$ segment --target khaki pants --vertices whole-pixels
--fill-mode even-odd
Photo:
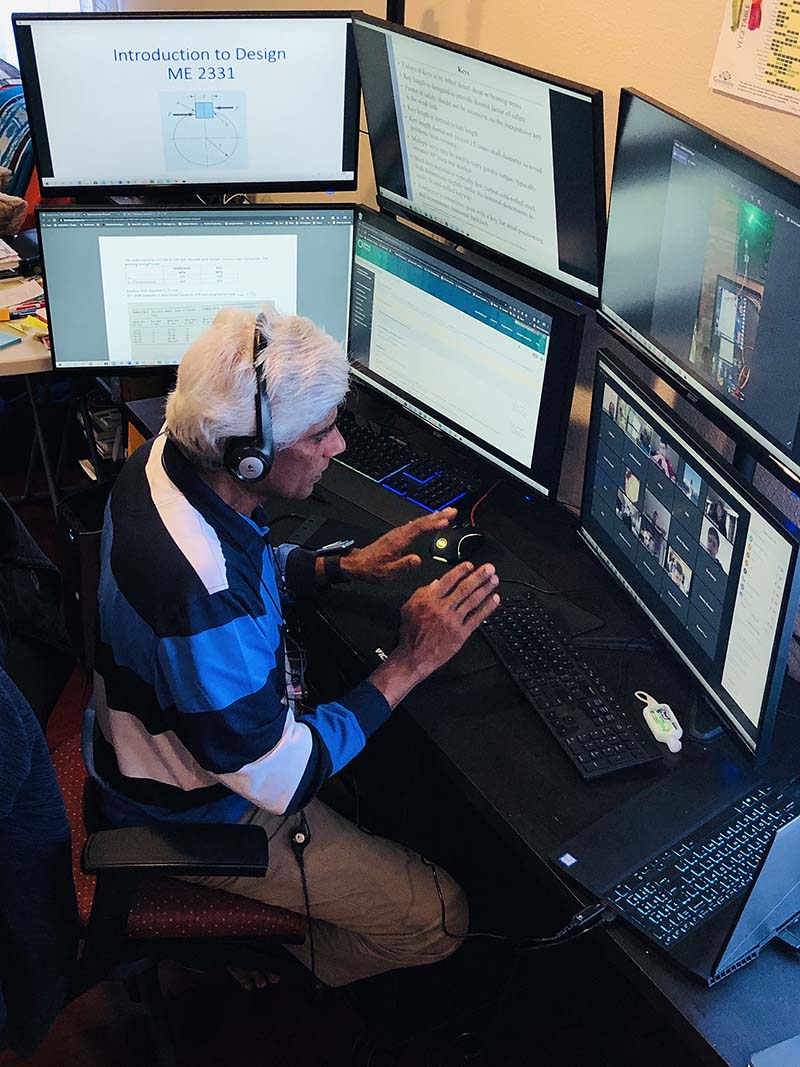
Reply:
[[[329,986],[338,986],[390,970],[436,962],[452,954],[461,942],[443,934],[440,905],[432,873],[416,853],[385,839],[365,833],[316,798],[304,809],[311,836],[303,854],[313,928],[317,976]],[[240,821],[264,827],[270,839],[269,869],[265,878],[231,877],[203,877],[189,880],[305,914],[305,906],[298,862],[289,840],[300,819],[298,815],[276,816],[254,806]],[[468,907],[464,893],[446,872],[437,868],[445,903],[447,929],[460,934],[468,928]],[[286,946],[305,966],[311,966],[308,938],[303,946]]]

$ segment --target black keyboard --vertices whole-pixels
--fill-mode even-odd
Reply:
[[[606,897],[615,909],[665,947],[672,945],[749,887],[774,832],[800,814],[800,778],[786,785],[760,787],[706,822],[697,830],[646,864],[609,892]]]
[[[526,592],[503,595],[501,606],[480,626],[483,635],[584,779],[593,779],[634,766],[647,764],[661,758],[656,742],[645,732],[646,728],[620,707],[603,681],[581,660],[579,652],[532,593]]]
[[[445,465],[431,456],[417,450],[401,438],[388,432],[378,432],[368,426],[358,422],[352,413],[344,412],[337,421],[347,445],[346,451],[336,461],[375,481],[390,491],[429,511],[436,511],[453,504],[479,487],[479,483],[466,471]]]

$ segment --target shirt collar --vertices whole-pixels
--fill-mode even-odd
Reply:
[[[269,530],[261,505],[256,506],[251,517],[246,517],[228,505],[200,476],[196,469],[169,437],[165,441],[162,457],[162,464],[167,475],[195,510],[199,512],[221,538],[236,547],[245,550],[259,565]]]

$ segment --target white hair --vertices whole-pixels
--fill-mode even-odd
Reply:
[[[205,469],[222,468],[225,445],[231,437],[254,436],[256,379],[253,357],[256,320],[252,312],[226,307],[216,314],[211,326],[189,346],[179,365],[176,384],[166,401],[166,431],[193,463]],[[291,445],[345,399],[349,382],[349,364],[341,345],[305,317],[280,315],[269,307],[257,316],[261,352],[258,359],[269,397],[273,420],[273,441],[276,452]]]

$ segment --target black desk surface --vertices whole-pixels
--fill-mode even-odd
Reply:
[[[752,766],[736,742],[725,735],[708,747],[686,743],[681,754],[667,757],[655,772],[644,770],[586,785],[579,777],[501,667],[488,665],[486,644],[476,634],[451,667],[415,691],[405,703],[406,710],[439,751],[457,787],[524,862],[533,879],[557,882],[577,910],[587,899],[547,858],[558,846],[608,812],[668,776],[675,784],[676,802],[699,776],[716,776],[721,784],[752,775]],[[745,1067],[751,1052],[795,1035],[800,1027],[800,956],[776,942],[766,948],[757,960],[711,989],[685,973],[621,921],[604,932],[612,958],[670,1013],[674,1024],[704,1062]],[[571,515],[532,503],[511,505],[500,489],[481,507],[477,523],[489,536],[487,558],[493,557],[493,540],[509,546],[540,575],[537,582],[569,591],[572,602],[606,619],[602,634],[631,636],[645,632],[645,621],[581,542]],[[366,662],[376,644],[388,650],[397,610],[410,589],[398,586],[338,587],[326,595],[322,610],[363,654]],[[633,691],[641,687],[668,700],[685,722],[693,691],[688,673],[664,645],[656,652],[587,652],[586,659],[613,684],[621,678],[631,707]],[[321,483],[323,499],[292,504],[292,510],[379,532],[381,522],[353,502],[371,494],[358,491],[364,479],[333,468]],[[784,761],[791,763],[793,720],[782,716],[774,745]],[[441,572],[431,560],[416,579],[416,584]],[[291,538],[289,522],[275,529],[276,539]],[[557,609],[557,596],[547,606]]]
[[[575,910],[587,901],[578,888],[548,861],[554,849],[605,814],[669,775],[677,800],[698,776],[716,776],[721,783],[752,774],[752,767],[740,747],[726,735],[707,747],[687,743],[679,755],[667,757],[656,771],[643,770],[586,785],[579,777],[477,634],[454,662],[409,697],[405,709],[438,750],[455,784],[524,863],[532,879],[556,886]],[[746,1067],[752,1052],[791,1037],[800,1029],[800,956],[778,943],[770,944],[755,961],[710,989],[684,972],[621,921],[602,933],[612,958],[664,1009],[703,1062]],[[485,558],[496,558],[499,574],[513,573],[520,560],[538,573],[537,583],[567,591],[573,604],[606,620],[602,635],[629,637],[646,632],[646,621],[579,540],[576,519],[567,512],[524,500],[500,486],[481,508],[477,523],[488,535]],[[419,512],[398,498],[386,511],[382,502],[389,494],[342,467],[333,465],[310,501],[276,501],[269,514],[302,513],[350,529],[361,543],[385,529],[385,518],[397,523]],[[439,566],[428,559],[412,583],[339,587],[326,594],[321,608],[370,667],[375,646],[390,649],[398,610],[412,587],[441,573]],[[684,722],[693,693],[690,676],[665,645],[654,652],[588,652],[585,658],[632,702],[632,692],[640,687],[667,701]],[[783,766],[799,765],[796,719],[780,715],[774,748]],[[136,423],[157,432],[163,409],[154,401],[137,401]],[[292,539],[297,520],[284,520],[274,526],[275,540]],[[563,619],[558,596],[547,601]],[[788,682],[782,700],[793,702]]]
[[[166,399],[163,395],[156,397],[130,401],[125,404],[125,412],[129,421],[145,438],[149,438],[158,433],[163,423]]]

